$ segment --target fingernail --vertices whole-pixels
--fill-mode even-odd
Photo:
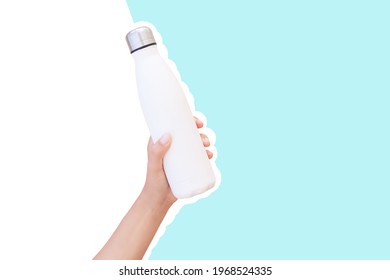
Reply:
[[[163,145],[166,145],[170,140],[170,136],[169,134],[165,134],[160,138],[159,142]]]
[[[202,139],[204,144],[207,144],[205,145],[210,144],[210,141],[208,137],[203,137]]]

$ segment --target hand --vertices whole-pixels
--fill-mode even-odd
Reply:
[[[153,238],[172,204],[177,200],[172,193],[163,168],[163,159],[170,146],[172,141],[169,135],[165,135],[155,143],[149,138],[148,151],[148,156],[147,175],[145,185],[141,193],[110,238],[99,252],[94,259],[142,259]],[[205,147],[210,146],[210,141],[206,135],[200,134]],[[198,128],[202,127],[203,123],[195,117],[195,121]],[[206,150],[209,158],[213,156],[211,152]]]
[[[174,203],[177,199],[173,194],[170,187],[165,174],[163,166],[163,159],[171,144],[172,140],[169,134],[165,134],[155,143],[153,143],[152,138],[149,139],[148,148],[148,158],[147,173],[145,185],[142,193],[153,200],[153,201],[162,205],[167,205],[168,207]],[[210,140],[206,135],[201,133],[200,136],[205,147],[210,147]],[[203,122],[195,117],[195,122],[198,129],[203,127]],[[213,153],[206,149],[207,154],[209,159],[213,158]]]

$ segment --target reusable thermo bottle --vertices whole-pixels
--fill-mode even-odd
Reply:
[[[190,108],[180,82],[176,77],[169,66],[159,54],[153,34],[149,27],[139,27],[129,32],[126,37],[131,52],[134,59],[137,86],[141,106],[153,141],[158,141],[163,134],[168,133],[172,136],[171,146],[164,158],[164,169],[173,194],[178,198],[188,198],[204,192],[215,185],[215,176],[198,131]]]

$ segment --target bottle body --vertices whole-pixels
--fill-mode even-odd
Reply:
[[[188,198],[204,192],[214,186],[215,182],[215,176],[208,158],[198,131],[190,108],[180,83],[169,67],[160,55],[155,45],[137,51],[133,53],[135,64],[136,79],[139,97],[144,116],[154,142],[158,140],[164,133],[169,133],[172,138],[172,143],[170,148],[164,158],[164,170],[173,193],[178,198]]]

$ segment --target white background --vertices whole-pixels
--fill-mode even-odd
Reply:
[[[109,237],[131,205],[144,183],[146,163],[146,146],[149,135],[143,119],[135,89],[135,80],[132,61],[125,39],[132,22],[126,1],[84,1],[73,0],[65,1],[0,1],[0,224],[0,275],[7,275],[7,279],[20,279],[19,273],[37,272],[44,273],[56,262],[64,260],[87,260],[93,258]],[[26,260],[23,270],[17,260]]]
[[[124,37],[134,26],[125,1],[72,1],[59,2],[39,0],[34,2],[24,0],[16,2],[0,2],[1,49],[0,54],[0,211],[1,226],[0,247],[1,274],[18,279],[23,275],[40,274],[49,275],[64,269],[59,264],[65,261],[80,267],[80,261],[91,260],[108,239],[138,195],[144,183],[146,171],[146,148],[149,136],[139,103],[135,81],[133,61]],[[195,198],[178,202],[169,212],[145,256],[147,258],[161,235],[184,203],[191,203],[210,194],[215,189]],[[215,143],[215,135],[211,130],[204,128],[211,141]],[[162,56],[167,56],[167,50],[159,43]],[[192,96],[186,91],[190,105],[194,110]],[[217,185],[220,181],[220,172],[216,169]],[[161,42],[161,36],[155,31],[156,41]],[[167,61],[176,73],[176,67],[172,62]],[[20,269],[20,260],[27,260]],[[206,121],[203,115],[198,112],[197,116]]]

